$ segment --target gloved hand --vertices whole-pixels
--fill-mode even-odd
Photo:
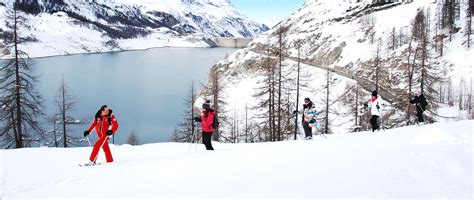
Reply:
[[[377,107],[375,108],[380,109],[380,106],[378,105],[375,106]]]
[[[368,104],[366,103],[364,103],[364,107],[368,107]]]
[[[316,122],[316,120],[315,119],[311,119],[309,122],[309,124],[312,124]]]
[[[90,133],[91,132],[87,130],[85,131],[84,131],[83,135],[84,133],[84,137],[87,137]]]
[[[195,117],[193,118],[195,122],[201,122],[202,121],[200,117]]]
[[[106,135],[110,136],[114,134],[113,133],[112,130],[107,130]]]

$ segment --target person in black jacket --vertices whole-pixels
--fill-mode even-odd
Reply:
[[[423,113],[426,109],[426,107],[428,104],[425,97],[424,96],[421,92],[422,91],[417,90],[415,93],[415,95],[414,99],[410,100],[411,105],[412,104],[415,104],[416,106],[418,121],[420,123],[424,122],[425,121],[423,117]]]

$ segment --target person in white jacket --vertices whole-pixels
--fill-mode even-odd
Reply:
[[[369,106],[370,108],[371,114],[372,116],[370,120],[370,123],[372,127],[372,131],[374,132],[374,131],[379,129],[378,120],[379,117],[381,116],[382,102],[381,98],[378,95],[377,91],[373,91],[372,94],[371,100],[367,103],[363,105],[367,107]]]

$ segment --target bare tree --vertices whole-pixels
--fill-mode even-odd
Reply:
[[[128,137],[127,142],[127,144],[129,144],[133,146],[139,145],[140,144],[139,139],[137,135],[133,129],[132,131]]]
[[[439,64],[436,64],[430,56],[433,44],[430,41],[430,33],[431,27],[430,21],[429,8],[427,12],[423,10],[419,10],[416,16],[412,25],[412,38],[413,42],[417,44],[414,55],[412,64],[410,70],[410,74],[409,81],[410,93],[412,88],[419,84],[419,88],[424,95],[430,103],[431,108],[438,108],[437,100],[438,92],[435,88],[436,84],[442,81],[441,73],[442,75],[443,66],[439,66]]]
[[[300,73],[301,69],[300,62],[301,42],[299,39],[296,44],[297,46],[298,56],[297,54],[298,59],[297,68],[297,84],[296,101],[296,105],[295,109],[296,113],[294,125],[295,125],[294,132],[294,140],[298,139],[297,138],[298,126],[298,117],[297,113],[299,104],[300,84]]]
[[[180,138],[179,134],[180,136],[179,132],[177,128],[175,128],[171,134],[170,138],[169,139],[170,142],[180,142],[180,139],[179,136]]]
[[[283,83],[282,76],[282,72],[283,64],[282,66],[283,59],[285,52],[286,49],[283,47],[284,43],[284,38],[286,35],[289,29],[288,27],[280,25],[278,31],[277,30],[278,40],[278,44],[279,42],[278,49],[279,60],[278,77],[277,81],[278,83],[278,87],[277,91],[278,97],[278,104],[277,108],[278,108],[277,118],[277,122],[278,126],[276,132],[277,132],[276,136],[276,140],[281,142],[282,126],[282,93],[283,95],[282,86],[282,81]]]
[[[47,131],[45,134],[51,133],[52,135],[52,140],[55,141],[51,144],[54,145],[54,147],[59,147],[59,140],[62,138],[58,138],[58,133],[56,125],[57,123],[57,119],[58,117],[56,116],[52,116],[54,117],[49,118],[48,122],[53,124],[53,130],[51,131]],[[47,143],[49,143],[48,141]],[[49,144],[48,145],[49,147]]]
[[[18,13],[15,2],[12,9],[8,9],[6,13],[6,24],[7,30],[3,33],[5,46],[8,51],[6,63],[1,69],[0,88],[0,100],[1,118],[4,122],[0,131],[0,135],[4,148],[12,148],[10,147],[21,148],[27,146],[26,142],[33,140],[31,133],[38,135],[43,138],[43,132],[40,127],[37,118],[43,114],[41,111],[43,101],[41,95],[36,91],[35,87],[38,82],[38,78],[33,75],[33,63],[27,54],[19,48],[19,45],[27,39],[20,37],[21,29],[25,22],[25,19],[19,11]]]
[[[407,61],[407,69],[408,87],[408,99],[412,99],[413,81],[413,77],[415,65],[416,56],[418,51],[418,47],[413,49],[415,49],[415,51],[412,55],[412,47],[414,39],[414,38],[413,34],[412,36],[409,43]],[[407,104],[407,108],[406,119],[407,124],[410,122],[412,114],[411,108],[411,104]],[[413,61],[411,65],[410,63],[411,55],[412,57],[413,55]]]
[[[224,109],[227,104],[224,98],[224,85],[222,84],[221,77],[222,65],[217,64],[212,67],[209,73],[208,78],[208,84],[205,85],[202,91],[202,95],[211,97],[213,102],[213,107],[215,111],[215,116],[222,125],[228,121],[225,117],[225,111]],[[213,141],[219,141],[221,134],[221,129],[219,125],[215,130],[213,136]]]
[[[192,83],[191,86],[189,93],[185,98],[184,101],[184,105],[183,116],[182,121],[178,124],[179,128],[177,136],[174,136],[170,139],[176,142],[195,142],[197,141],[193,141],[193,137],[192,137],[195,132],[195,124],[193,120],[193,117],[195,117],[195,113],[198,113],[198,110],[194,107],[196,95],[194,88],[194,83]]]
[[[78,137],[74,137],[67,134],[68,129],[68,125],[77,124],[81,124],[81,120],[78,120],[72,117],[71,114],[75,109],[75,106],[77,102],[77,97],[71,92],[71,88],[69,87],[67,82],[65,80],[63,75],[62,77],[58,93],[54,101],[54,102],[58,109],[57,118],[56,118],[62,126],[63,139],[63,143],[64,147],[68,147],[68,143],[72,143],[73,145],[77,145],[84,140]]]
[[[448,105],[450,106],[454,106],[454,98],[453,87],[452,80],[453,79],[449,78],[448,83]]]
[[[388,39],[389,43],[389,49],[393,51],[394,51],[397,46],[397,38],[396,31],[395,27],[393,27],[391,33],[390,31],[389,41]]]
[[[471,44],[472,24],[472,15],[474,12],[474,0],[469,0],[467,4],[466,15],[466,20],[465,33],[466,41],[464,42],[467,46],[467,48],[470,48]]]
[[[468,104],[468,113],[471,114],[472,114],[472,100],[473,102],[472,95],[472,91],[473,93],[472,87],[473,83],[472,72],[472,65],[471,68],[471,72],[470,85],[469,89]]]
[[[399,40],[399,46],[402,46],[407,43],[406,38],[405,32],[404,31],[404,27],[400,27],[399,30],[399,36],[398,34]]]
[[[240,125],[239,120],[239,114],[237,109],[234,104],[233,113],[233,114],[231,118],[230,135],[229,141],[232,143],[237,143],[239,138],[240,133],[239,128]]]
[[[378,65],[380,65],[381,56],[381,52],[382,44],[381,39],[379,38],[376,51],[376,55],[374,63],[375,75],[375,90],[378,91],[379,85],[380,68],[382,68]]]
[[[455,0],[444,0],[444,2],[442,6],[442,28],[447,30],[449,34],[449,41],[452,41],[452,35],[456,32],[455,21],[457,16],[459,16],[459,11],[456,9],[459,5],[459,1]]]
[[[105,46],[109,48],[110,51],[119,50],[121,50],[120,46],[116,40],[112,38],[103,44],[105,45]]]
[[[245,138],[245,143],[248,143],[250,128],[249,130],[248,117],[248,105],[246,102],[245,109],[245,129],[244,127],[245,134],[244,132]]]
[[[257,125],[262,128],[259,130],[265,133],[264,141],[273,141],[275,135],[274,104],[275,78],[274,68],[276,61],[271,58],[270,48],[268,45],[267,50],[267,56],[262,65],[260,70],[262,74],[265,78],[261,80],[257,83],[256,92],[252,97],[259,99],[258,103],[253,109],[262,111],[257,116],[262,119],[262,124]]]
[[[465,85],[464,82],[464,78],[461,78],[459,88],[459,102],[458,106],[459,110],[464,110],[463,100],[464,94]]]

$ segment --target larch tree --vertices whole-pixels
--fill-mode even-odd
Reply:
[[[78,120],[71,116],[73,111],[75,110],[75,106],[77,102],[77,98],[72,92],[72,90],[64,78],[64,76],[62,76],[58,92],[55,98],[54,102],[58,109],[58,113],[53,117],[62,125],[63,143],[64,147],[68,147],[68,144],[71,144],[75,146],[81,145],[81,143],[85,141],[80,137],[75,137],[67,133],[69,129],[68,128],[69,125],[78,124],[82,124],[80,119]]]
[[[129,144],[133,146],[139,145],[140,143],[139,139],[137,135],[133,129],[132,131],[129,135],[127,140],[127,144]]]
[[[0,79],[0,104],[2,124],[0,131],[0,137],[4,148],[21,148],[30,145],[30,141],[36,141],[40,140],[35,135],[43,138],[44,134],[39,125],[39,117],[43,115],[42,110],[43,98],[36,89],[38,81],[38,77],[34,75],[33,69],[34,65],[27,53],[21,50],[21,44],[32,39],[29,37],[23,37],[21,34],[26,21],[22,13],[18,11],[16,3],[7,11],[5,20],[6,30],[2,32],[6,51],[6,56],[5,64],[1,66]]]

